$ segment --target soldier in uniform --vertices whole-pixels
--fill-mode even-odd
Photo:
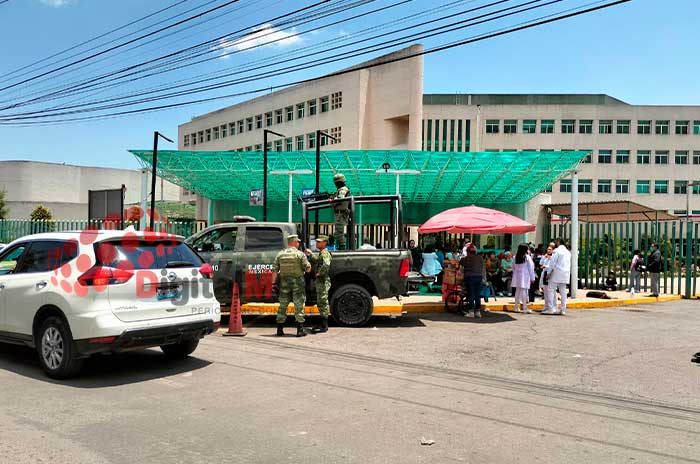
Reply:
[[[277,336],[284,336],[283,328],[285,324],[287,307],[292,300],[295,308],[295,318],[297,325],[297,337],[306,336],[308,333],[303,325],[304,321],[305,286],[304,273],[310,272],[311,266],[305,254],[299,250],[299,238],[296,234],[288,236],[288,247],[278,253],[273,264],[273,286],[279,278],[279,307],[277,317]]]
[[[307,249],[306,254],[311,262],[314,275],[316,279],[316,287],[317,305],[321,318],[321,326],[313,330],[315,332],[328,332],[329,305],[328,300],[328,293],[331,286],[331,282],[329,273],[331,261],[331,255],[327,248],[328,237],[324,235],[319,235],[316,239],[316,246],[319,251],[315,257],[311,250]]]
[[[333,204],[335,225],[334,234],[335,245],[337,250],[342,250],[346,248],[345,229],[348,223],[349,217],[349,206],[348,202],[339,202]],[[332,198],[334,199],[345,198],[351,195],[349,188],[345,185],[346,177],[342,174],[339,173],[334,175],[334,183],[337,189]]]

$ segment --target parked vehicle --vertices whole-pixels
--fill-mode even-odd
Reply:
[[[0,340],[36,347],[42,367],[49,377],[60,379],[69,377],[78,373],[85,358],[96,353],[111,353],[136,350],[157,346],[169,357],[185,357],[195,351],[201,338],[215,330],[220,323],[220,306],[214,297],[212,285],[213,270],[184,241],[182,236],[161,237],[128,230],[48,233],[27,236],[10,243],[0,254]]]

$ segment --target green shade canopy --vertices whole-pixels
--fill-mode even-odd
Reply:
[[[400,190],[405,202],[414,203],[487,204],[524,203],[570,173],[589,152],[579,151],[538,152],[534,151],[492,152],[440,152],[397,150],[323,150],[321,154],[321,191],[335,191],[332,179],[335,173],[345,173],[348,185],[354,195],[395,194],[396,174],[392,170],[420,171],[420,174],[400,174]],[[263,152],[222,152],[158,150],[157,174],[168,181],[208,198],[216,200],[248,200],[250,189],[261,189],[263,185]],[[284,174],[269,174],[270,171],[315,170],[315,151],[274,152],[268,152],[268,198],[272,201],[288,200],[289,178]],[[294,175],[295,193],[299,193],[301,187],[315,187],[315,174]],[[151,169],[152,150],[130,150],[145,168]],[[390,164],[388,173],[383,170],[384,163]]]

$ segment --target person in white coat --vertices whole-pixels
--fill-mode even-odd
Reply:
[[[554,241],[557,247],[554,251],[546,269],[548,282],[546,290],[548,298],[547,299],[550,306],[541,313],[547,315],[557,314],[566,315],[567,289],[566,287],[570,280],[571,262],[571,254],[564,244],[564,240],[559,238]],[[556,294],[558,289],[561,301],[560,311],[557,311],[556,304],[557,299]]]
[[[555,247],[555,245],[552,241],[549,245],[545,254],[541,256],[539,264],[542,269],[540,276],[539,283],[539,287],[544,297],[544,310],[548,309],[551,305],[549,301],[549,295],[547,291],[546,271],[551,260],[552,255]]]
[[[520,312],[520,307],[522,304],[522,312],[529,313],[533,312],[528,308],[529,298],[529,290],[536,277],[534,267],[534,263],[529,253],[529,248],[527,244],[521,244],[518,248],[512,268],[512,281],[511,285],[516,289],[515,294],[515,312]]]

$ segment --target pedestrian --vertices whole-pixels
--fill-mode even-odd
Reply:
[[[346,243],[345,232],[349,219],[349,201],[333,202],[334,218],[334,231],[335,245],[337,250],[342,250],[346,249]],[[346,177],[340,173],[334,175],[333,180],[337,190],[332,196],[332,199],[340,199],[349,197],[351,194],[350,190],[346,185]]]
[[[555,240],[556,247],[554,250],[546,271],[548,283],[546,291],[549,293],[549,302],[550,306],[543,311],[542,314],[549,315],[555,314],[566,315],[567,291],[567,284],[570,280],[571,264],[571,254],[564,244],[563,239],[559,238]],[[561,300],[561,305],[558,312],[556,306],[557,297],[556,293],[558,289]]]
[[[544,308],[545,310],[551,307],[551,303],[549,301],[549,292],[547,292],[547,287],[548,283],[547,278],[547,269],[550,262],[551,258],[554,248],[554,244],[552,242],[548,247],[544,255],[540,259],[540,264],[541,270],[539,282],[539,288],[543,295],[544,299]]]
[[[467,255],[460,259],[459,264],[463,269],[464,283],[464,291],[466,291],[468,304],[467,311],[464,315],[467,317],[472,317],[481,318],[481,307],[480,303],[481,299],[480,291],[483,278],[483,273],[484,265],[482,257],[477,254],[477,249],[474,244],[470,244],[467,248]]]
[[[662,270],[661,253],[658,244],[652,242],[650,249],[651,254],[647,264],[647,269],[649,273],[651,282],[651,292],[650,297],[658,297],[660,288],[660,273]]]
[[[520,305],[524,314],[533,312],[528,308],[529,298],[529,290],[536,277],[534,267],[534,263],[528,252],[528,244],[520,244],[517,250],[513,267],[512,285],[516,288],[515,295],[515,312],[521,312]]]
[[[646,267],[642,255],[641,250],[637,249],[633,251],[633,257],[630,266],[630,282],[628,291],[630,292],[632,297],[634,297],[635,293],[639,293],[641,288],[641,275],[646,269]]]
[[[416,246],[416,241],[411,239],[409,242],[408,247],[411,254],[412,267],[415,272],[420,272],[422,265],[422,252],[421,248]]]
[[[330,273],[330,268],[332,257],[327,248],[328,237],[325,235],[319,235],[316,239],[316,248],[319,250],[316,256],[309,248],[305,252],[312,266],[313,275],[315,276],[316,298],[318,310],[321,317],[321,322],[320,326],[314,329],[314,332],[319,332],[324,333],[328,331],[329,306],[328,295],[331,286]]]
[[[274,286],[279,280],[279,305],[277,317],[277,336],[284,336],[283,330],[287,316],[286,311],[291,300],[294,304],[295,314],[295,319],[297,326],[297,337],[306,336],[308,333],[304,327],[304,321],[305,285],[304,274],[311,271],[311,266],[305,254],[299,250],[299,238],[297,234],[288,235],[287,242],[288,246],[276,255],[272,269],[273,273],[272,280]]]

